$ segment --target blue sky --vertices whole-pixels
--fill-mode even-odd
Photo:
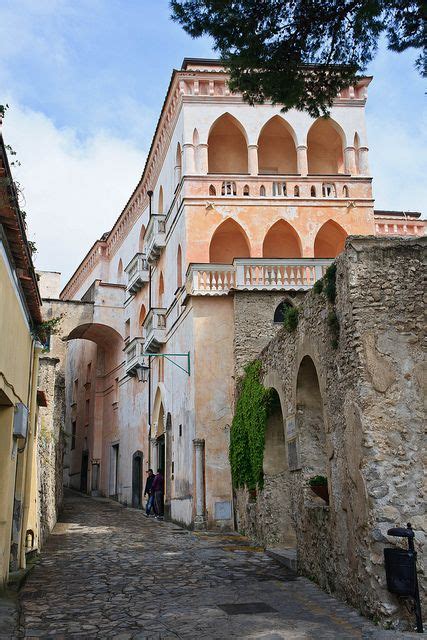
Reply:
[[[111,226],[139,178],[173,68],[179,67],[184,57],[209,57],[213,55],[209,39],[192,40],[170,18],[167,0],[3,0],[0,6],[0,103],[7,101],[10,107],[3,129],[5,140],[17,150],[22,166],[15,171],[23,185],[31,235],[40,249],[36,264],[38,268],[62,271],[65,279],[72,272],[92,242]],[[423,82],[413,67],[415,53],[393,54],[382,47],[368,72],[376,77],[368,90],[367,121],[376,208],[423,210],[426,197],[425,158],[427,123]]]

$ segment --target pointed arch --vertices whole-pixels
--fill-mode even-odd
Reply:
[[[159,276],[158,289],[158,306],[159,308],[163,308],[164,285],[164,283],[163,272],[161,271]]]
[[[199,144],[199,134],[197,128],[194,128],[192,140],[194,147],[197,147]]]
[[[235,117],[228,113],[225,113],[216,120],[211,127],[208,138],[208,173],[218,173],[243,174],[248,173],[248,164],[247,135],[242,125]]]
[[[176,188],[179,184],[181,180],[182,176],[182,152],[180,143],[178,141],[176,150],[175,169],[175,186]]]
[[[218,226],[213,235],[210,242],[209,253],[209,259],[211,263],[218,263],[231,264],[235,258],[250,257],[250,243],[244,230],[235,220],[228,218]]]
[[[158,208],[157,213],[162,214],[164,213],[163,207],[164,209],[164,203],[163,188],[161,184],[159,191],[158,198]]]
[[[177,288],[181,288],[182,286],[182,253],[181,246],[179,243],[177,251],[176,267],[177,283]]]
[[[216,196],[216,190],[215,186],[211,184],[209,188],[209,195],[212,196]]]
[[[157,425],[156,437],[160,435],[164,432],[165,413],[164,406],[165,389],[163,384],[159,383],[156,390],[154,397],[153,409],[152,413],[153,421],[152,419],[153,425]]]
[[[144,247],[144,243],[145,231],[146,230],[144,225],[142,225],[140,230],[139,239],[139,252],[143,252]]]
[[[357,132],[355,132],[353,143],[353,145],[355,150],[355,154],[356,174],[359,175],[360,173],[360,138]]]
[[[272,225],[266,234],[263,244],[263,258],[298,258],[302,256],[301,242],[298,234],[294,228],[286,221],[282,219]]]
[[[342,252],[344,248],[346,238],[348,234],[346,232],[339,224],[332,220],[328,220],[320,228],[317,233],[314,244],[314,258],[334,258]]]
[[[296,139],[295,133],[288,123],[280,115],[275,115],[263,126],[258,139],[258,158],[259,174],[278,174],[280,175],[297,173],[297,162]]]
[[[146,308],[144,304],[141,304],[139,315],[138,323],[140,332],[142,333],[142,327],[146,317]]]
[[[308,173],[313,174],[332,175],[344,173],[344,161],[343,150],[346,145],[346,140],[344,132],[340,126],[333,119],[321,117],[316,120],[310,128],[307,138],[307,147]]]
[[[123,284],[124,280],[124,272],[122,259],[120,258],[118,263],[117,272],[117,283],[119,284]]]

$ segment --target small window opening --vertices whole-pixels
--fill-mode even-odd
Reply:
[[[243,196],[248,196],[250,195],[249,186],[247,185],[245,185],[243,189]]]
[[[343,191],[343,196],[344,198],[348,198],[349,196],[349,190],[347,186],[345,185],[344,184]]]
[[[331,183],[323,183],[322,186],[322,193],[323,197],[336,197],[336,194],[335,185]]]
[[[316,188],[314,185],[312,186],[311,187],[310,193],[311,197],[316,197]]]
[[[261,185],[260,190],[260,196],[265,197],[266,195],[266,190],[264,185]]]
[[[182,435],[182,424],[180,424],[179,427],[179,437],[183,436]]]
[[[300,194],[299,186],[295,186],[294,189],[294,196],[299,198]]]
[[[209,188],[209,195],[212,196],[216,196],[216,190],[215,186],[211,184]]]
[[[276,324],[282,324],[284,320],[285,314],[286,309],[290,308],[293,306],[289,301],[285,300],[285,301],[280,302],[276,309],[275,309],[273,322]]]

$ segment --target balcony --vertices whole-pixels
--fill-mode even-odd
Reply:
[[[137,253],[124,270],[127,274],[128,282],[126,291],[130,294],[135,294],[140,289],[149,281],[149,273],[148,264],[144,253]]]
[[[124,349],[125,357],[125,373],[130,376],[135,376],[137,372],[137,369],[141,367],[143,363],[144,343],[144,337],[135,337],[126,345]]]
[[[318,279],[322,278],[327,268],[334,261],[330,259],[313,259],[309,258],[285,259],[244,258],[234,260],[233,265],[205,264],[191,264],[187,272],[186,285],[187,295],[197,295],[214,296],[227,295],[230,291],[269,290],[281,291],[291,290],[302,291],[309,290]]]
[[[162,214],[153,214],[151,217],[147,226],[145,237],[144,249],[146,258],[149,264],[156,262],[166,244],[166,216]]]
[[[166,309],[162,308],[152,308],[147,315],[143,325],[145,335],[144,348],[146,353],[156,353],[166,341]]]

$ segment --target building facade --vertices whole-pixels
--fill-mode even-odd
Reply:
[[[41,321],[41,301],[22,214],[19,207],[18,196],[7,158],[5,145],[0,131],[0,459],[0,590],[6,585],[10,571],[15,571],[25,567],[27,554],[38,548],[37,433],[37,402],[44,404],[43,397],[37,394],[38,361],[40,345],[34,336],[34,331]]]
[[[250,106],[228,89],[226,72],[217,61],[185,59],[181,69],[174,71],[141,179],[111,231],[94,244],[61,293],[60,299],[91,306],[91,315],[68,331],[65,371],[68,484],[82,491],[111,496],[134,507],[142,506],[144,473],[149,467],[165,470],[165,513],[174,520],[191,527],[234,528],[232,485],[228,458],[229,432],[233,414],[235,377],[240,373],[235,327],[246,320],[239,310],[239,292],[251,292],[255,307],[268,308],[269,322],[260,329],[253,348],[259,352],[277,332],[284,303],[295,305],[343,248],[347,235],[423,234],[423,223],[415,217],[384,212],[378,219],[374,212],[365,120],[366,91],[371,79],[366,77],[336,97],[329,119],[315,119],[295,110],[284,114],[273,104]]]

